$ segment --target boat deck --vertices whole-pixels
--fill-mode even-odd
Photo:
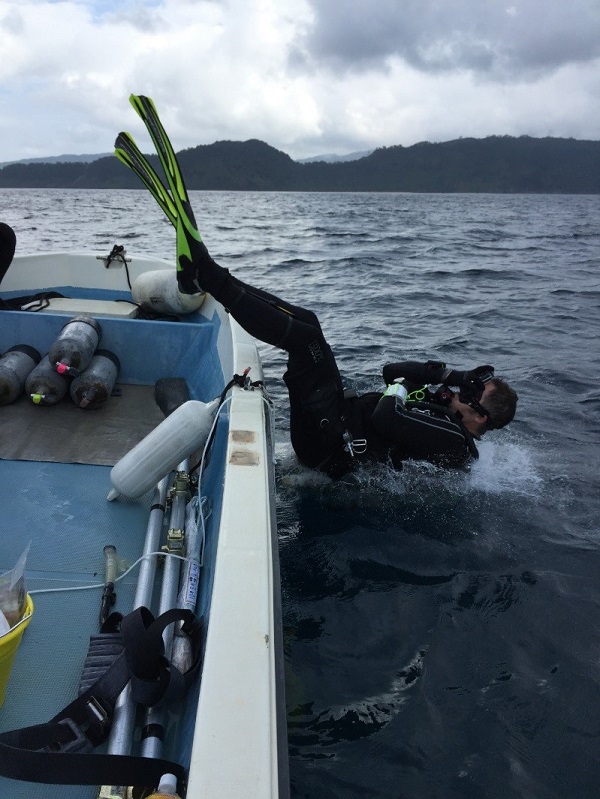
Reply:
[[[0,550],[0,573],[12,567],[30,542],[27,564],[27,591],[33,592],[34,616],[24,636],[14,664],[4,704],[0,712],[0,731],[9,730],[46,721],[75,698],[90,635],[97,631],[102,588],[78,589],[104,582],[104,545],[113,544],[124,567],[133,564],[142,554],[153,492],[139,499],[108,502],[111,467],[164,418],[154,401],[154,382],[161,377],[186,377],[192,399],[210,400],[221,392],[224,382],[214,343],[220,325],[195,313],[195,321],[167,322],[102,317],[102,347],[116,352],[122,364],[116,392],[101,409],[88,411],[76,407],[68,397],[56,406],[35,406],[25,397],[0,409],[0,482],[2,486],[4,530]],[[44,353],[71,314],[9,312],[0,326],[0,353],[18,343],[27,343]],[[39,785],[0,778],[0,795],[19,799],[56,798],[67,799],[91,799],[97,795],[97,787]],[[117,584],[117,610],[127,614],[132,608],[137,577],[136,569]],[[177,761],[190,761],[194,714],[178,719],[178,727],[188,724],[189,732],[177,738],[188,742],[188,751],[178,746]],[[220,509],[217,498],[212,503],[207,533],[207,547],[215,549]],[[203,576],[202,611],[209,611],[211,568]],[[222,447],[227,429],[227,414],[223,414],[216,434]],[[207,473],[208,486],[222,481],[222,467],[216,464],[212,475]],[[66,593],[35,593],[50,588],[70,588]],[[154,613],[160,584],[160,567],[155,582]]]
[[[0,459],[105,465],[113,465],[165,418],[154,400],[154,387],[128,384],[118,384],[111,398],[104,406],[92,411],[84,411],[67,400],[52,406],[36,406],[25,396],[1,410],[1,420]]]
[[[64,324],[75,315],[87,312],[102,324],[101,348],[113,351],[120,358],[119,393],[98,411],[76,409],[68,399],[53,407],[33,407],[25,400],[0,408],[0,511],[4,522],[0,545],[0,570],[11,569],[30,540],[26,588],[69,587],[68,593],[35,593],[35,611],[17,654],[0,719],[0,732],[47,721],[75,697],[90,635],[97,631],[101,589],[71,590],[104,582],[104,545],[113,544],[126,565],[140,557],[153,501],[152,492],[139,499],[108,501],[110,467],[162,418],[152,400],[157,379],[185,377],[191,398],[205,402],[219,396],[231,378],[251,367],[251,380],[262,381],[262,370],[255,343],[209,295],[201,309],[179,320],[159,321],[131,318],[131,299],[122,265],[88,253],[47,253],[17,257],[3,280],[3,298],[56,290],[70,299],[40,312],[0,311],[0,353],[17,344],[29,344],[44,354]],[[207,516],[197,613],[205,619],[202,673],[182,704],[169,710],[165,755],[189,769],[187,799],[234,797],[281,799],[289,795],[273,452],[269,405],[262,391],[233,387],[223,407],[202,479],[202,496]],[[0,798],[26,799],[96,799],[98,786],[64,786],[0,780]],[[117,584],[117,610],[128,613],[136,600],[137,569]],[[146,257],[127,259],[130,280],[149,270],[171,268],[170,264]],[[163,569],[158,567],[151,610],[155,613]],[[139,755],[140,713],[131,752]],[[162,527],[163,539],[170,522],[168,511]]]
[[[28,543],[30,547],[27,563],[27,589],[34,592],[40,589],[91,585],[103,582],[104,566],[103,545],[113,544],[125,562],[132,563],[140,556],[149,509],[149,498],[134,502],[107,503],[106,496],[110,469],[104,466],[0,461],[0,479],[7,496],[13,497],[14,503],[8,514],[7,533],[18,528],[20,536],[7,535],[2,547],[3,565],[14,564]],[[17,655],[0,718],[2,731],[47,720],[75,697],[90,634],[96,630],[101,589],[56,593],[34,594],[34,617],[25,634]],[[131,607],[135,577],[134,572],[118,584],[118,609]],[[16,783],[16,795],[12,784],[10,796],[32,796],[32,785]],[[6,795],[0,779],[0,795]]]

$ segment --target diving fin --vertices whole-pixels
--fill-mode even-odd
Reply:
[[[138,96],[131,94],[130,99],[131,104],[146,126],[155,146],[168,183],[177,213],[176,226],[177,248],[177,276],[179,287],[182,292],[190,294],[202,291],[197,278],[194,265],[210,257],[198,230],[186,187],[175,153],[152,100],[142,95]]]
[[[130,134],[126,132],[120,132],[115,142],[115,154],[119,160],[131,169],[145,185],[172,224],[176,227],[177,223],[177,209],[168,191],[151,165],[141,152]]]

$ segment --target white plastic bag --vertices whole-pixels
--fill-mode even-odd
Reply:
[[[30,542],[18,560],[14,568],[0,575],[0,610],[9,625],[9,629],[15,626],[22,618],[24,614],[26,603],[25,576],[24,574],[26,561],[30,546]]]

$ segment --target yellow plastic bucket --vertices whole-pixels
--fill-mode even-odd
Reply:
[[[33,613],[34,607],[32,600],[28,593],[26,600],[25,612],[23,617],[20,622],[9,631],[0,637],[0,708],[4,702],[6,689],[14,660],[24,632],[30,621]]]

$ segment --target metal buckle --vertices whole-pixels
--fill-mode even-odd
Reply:
[[[359,455],[364,454],[367,450],[367,439],[353,439],[351,446],[354,453]]]
[[[91,742],[81,728],[70,718],[64,718],[57,723],[64,725],[69,728],[73,736],[73,740],[65,743],[57,743],[44,747],[43,751],[56,752],[73,752],[87,753],[92,751],[93,747]]]
[[[111,725],[111,718],[104,705],[99,699],[94,696],[90,696],[86,703],[85,708],[88,717],[85,722],[84,730],[87,737],[93,746],[97,746],[105,740]]]

